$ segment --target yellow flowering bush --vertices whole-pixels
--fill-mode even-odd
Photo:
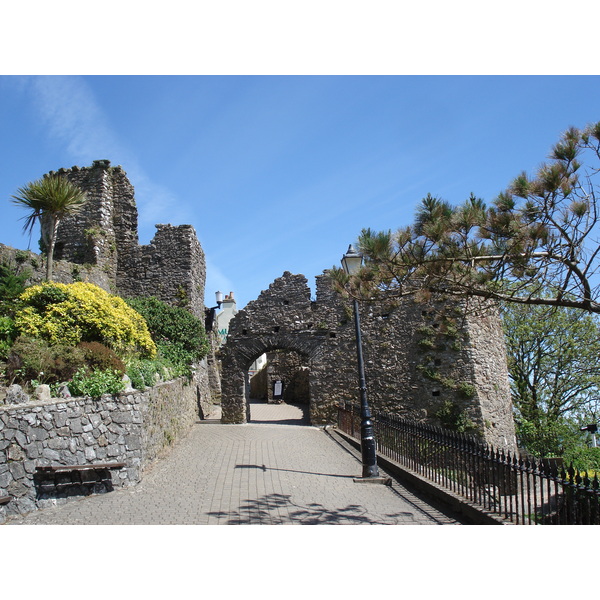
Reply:
[[[74,346],[81,342],[101,342],[122,355],[136,353],[144,357],[151,358],[156,355],[156,347],[150,335],[145,319],[121,299],[90,283],[80,282],[65,284],[48,282],[43,284],[30,287],[20,296],[23,306],[15,315],[15,326],[21,335],[43,339],[52,344],[69,344]]]

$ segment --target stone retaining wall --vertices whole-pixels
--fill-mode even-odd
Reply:
[[[144,471],[177,439],[186,433],[197,420],[201,392],[197,385],[183,378],[163,383],[143,392],[136,390],[116,396],[105,395],[98,399],[86,398],[54,399],[23,404],[0,406],[0,496],[12,496],[11,502],[0,507],[0,524],[11,514],[23,514],[33,510],[65,502],[73,495],[133,485],[141,480]],[[97,481],[90,480],[88,486],[67,485],[48,491],[47,487],[41,485],[35,470],[37,466],[110,463],[125,462],[125,468],[110,471],[111,478],[108,487],[99,486]]]

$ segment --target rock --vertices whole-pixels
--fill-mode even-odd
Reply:
[[[51,399],[51,395],[50,386],[45,384],[42,384],[35,388],[34,395],[36,399],[42,401]]]
[[[59,397],[64,398],[70,398],[71,394],[67,385],[68,384],[64,384],[62,385],[61,385],[58,391]]]
[[[6,399],[6,404],[20,404],[29,402],[30,398],[28,394],[26,394],[20,385],[16,384],[12,384],[7,390]]]
[[[134,391],[130,378],[126,375],[127,374],[123,375],[122,381],[125,385],[125,387],[123,391],[123,393],[129,393]]]

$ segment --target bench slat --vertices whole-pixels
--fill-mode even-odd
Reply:
[[[38,472],[47,472],[56,473],[74,471],[97,470],[112,469],[116,469],[124,467],[125,463],[121,462],[119,463],[93,464],[79,465],[64,465],[42,466],[35,467]]]

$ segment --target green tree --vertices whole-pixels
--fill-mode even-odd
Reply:
[[[534,454],[543,455],[554,454],[562,455],[568,448],[578,444],[582,445],[583,439],[578,429],[579,423],[589,418],[595,410],[600,389],[600,326],[596,316],[577,309],[557,307],[504,304],[502,312],[508,355],[509,374],[518,433],[521,443]]]
[[[506,336],[510,375],[514,400],[521,414],[527,418],[534,418],[541,411],[547,414],[550,419],[555,419],[566,413],[577,414],[593,402],[600,391],[600,327],[595,316],[573,309],[541,307],[525,307],[512,305],[504,307],[502,312]]]
[[[65,177],[56,176],[46,176],[38,180],[28,183],[25,187],[19,188],[16,195],[12,196],[13,203],[28,210],[29,214],[24,217],[25,223],[23,231],[31,233],[36,222],[40,223],[42,242],[47,250],[46,277],[48,281],[52,280],[54,250],[59,223],[64,217],[75,214],[80,211],[86,201],[86,196],[84,192]]]
[[[363,230],[359,238],[359,247],[365,258],[365,266],[357,276],[349,279],[337,266],[331,271],[337,288],[356,295],[372,296],[381,290],[398,295],[439,293],[461,296],[476,296],[527,305],[566,306],[600,314],[600,287],[597,276],[600,269],[600,232],[597,177],[600,172],[600,122],[582,129],[570,128],[552,149],[549,162],[542,165],[533,177],[522,174],[488,206],[473,194],[463,205],[453,206],[444,200],[430,195],[423,199],[417,212],[414,224],[394,232]]]

